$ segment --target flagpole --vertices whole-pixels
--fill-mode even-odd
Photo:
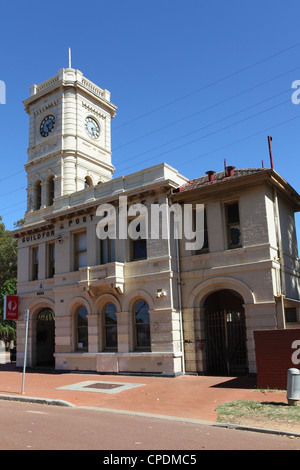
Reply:
[[[71,68],[71,49],[69,46],[69,68]]]

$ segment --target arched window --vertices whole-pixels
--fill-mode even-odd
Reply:
[[[50,176],[48,179],[47,190],[47,206],[53,205],[54,197],[54,176]]]
[[[117,350],[117,321],[116,308],[114,304],[110,303],[105,306],[104,311],[104,349]]]
[[[135,342],[135,349],[140,350],[149,351],[151,347],[150,336],[150,322],[149,307],[148,303],[143,300],[141,300],[135,303],[134,310],[134,320]]]
[[[36,211],[37,210],[40,209],[41,205],[41,181],[39,180],[37,181],[36,181],[34,189],[35,201],[34,207]]]
[[[75,349],[80,350],[87,350],[88,348],[88,329],[87,310],[85,306],[81,306],[77,309],[76,314],[76,319],[75,317],[76,326],[76,342]]]

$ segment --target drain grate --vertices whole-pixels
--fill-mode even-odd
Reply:
[[[85,385],[84,388],[104,389],[111,389],[118,388],[122,386],[121,384],[109,383],[105,383],[97,382],[89,385]]]
[[[145,384],[129,383],[118,382],[92,381],[86,381],[82,382],[73,384],[60,387],[57,389],[64,390],[68,390],[84,392],[94,392],[112,394],[121,392],[144,385]]]

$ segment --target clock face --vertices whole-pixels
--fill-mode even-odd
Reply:
[[[53,115],[49,115],[45,117],[41,123],[40,128],[40,133],[42,137],[47,137],[52,131],[54,127],[55,123],[55,118]]]
[[[85,121],[85,126],[88,133],[92,138],[96,139],[99,137],[100,133],[100,129],[99,125],[93,118],[89,117],[87,117]]]

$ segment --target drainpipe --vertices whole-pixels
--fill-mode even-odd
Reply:
[[[278,251],[280,266],[280,275],[281,283],[280,292],[282,312],[282,316],[283,326],[286,330],[285,311],[284,302],[285,290],[285,286],[284,261],[282,243],[279,216],[278,200],[277,191],[273,186],[273,194],[274,214],[275,224],[277,239]]]
[[[177,282],[178,292],[179,314],[180,318],[180,330],[181,338],[182,358],[182,373],[185,374],[185,356],[184,347],[183,326],[182,309],[181,288],[181,278],[180,267],[179,248],[178,231],[177,222],[175,222],[175,234],[176,248],[177,268],[177,272],[178,278]]]

